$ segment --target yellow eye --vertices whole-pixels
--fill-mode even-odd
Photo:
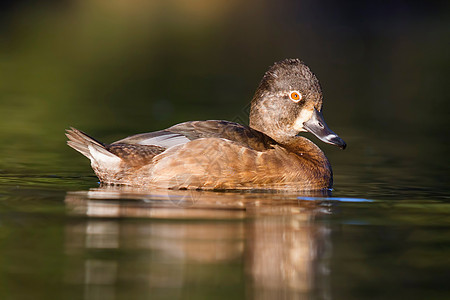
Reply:
[[[290,96],[289,94],[291,100],[295,102],[299,102],[301,100],[302,96],[299,92],[295,91],[290,92]]]

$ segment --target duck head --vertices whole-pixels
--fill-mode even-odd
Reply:
[[[265,74],[261,82],[256,91],[251,104],[250,115],[250,127],[260,131],[268,135],[275,140],[281,143],[290,139],[295,136],[300,132],[309,132],[313,134],[322,141],[339,147],[344,150],[346,143],[335,133],[329,129],[324,120],[322,113],[322,102],[323,98],[320,84],[317,78],[303,62],[297,59],[287,59],[280,62],[275,63]]]

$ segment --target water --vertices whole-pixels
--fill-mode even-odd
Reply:
[[[448,9],[417,3],[409,5],[395,2],[384,6],[317,4],[294,1],[280,8],[268,0],[237,5],[231,0],[218,5],[153,2],[144,7],[116,2],[93,1],[79,5],[46,5],[35,10],[19,6],[2,11],[0,51],[0,299],[403,299],[448,299],[450,270],[450,183],[448,96]],[[100,187],[86,159],[65,145],[64,129],[72,125],[108,143],[134,133],[158,130],[186,120],[225,119],[246,123],[250,97],[267,66],[277,59],[300,56],[321,79],[325,95],[323,112],[328,125],[349,144],[345,152],[309,137],[322,148],[330,160],[334,171],[334,190],[328,194],[304,193],[238,193],[125,189]]]
[[[387,188],[374,184],[372,192],[365,187],[355,188],[352,182],[338,182],[333,194],[235,193],[161,190],[141,191],[116,187],[96,187],[96,179],[87,171],[85,176],[31,176],[2,174],[0,217],[0,294],[3,299],[138,299],[145,298],[170,299],[178,298],[209,299],[249,298],[260,299],[336,299],[382,298],[443,299],[448,295],[447,286],[449,268],[450,204],[445,196],[425,196],[424,190],[391,189],[392,196],[386,197]],[[355,195],[371,196],[362,198]]]

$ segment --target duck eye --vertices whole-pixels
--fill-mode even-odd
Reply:
[[[289,94],[291,100],[295,102],[299,102],[302,98],[302,96],[299,92],[295,91],[290,92],[290,96]]]

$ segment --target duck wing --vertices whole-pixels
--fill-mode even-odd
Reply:
[[[153,132],[134,135],[118,141],[110,146],[122,144],[153,146],[157,146],[166,149],[179,145],[182,145],[194,140],[202,138],[217,138],[229,140],[235,142],[244,147],[250,148],[259,151],[263,151],[271,148],[276,142],[266,135],[247,126],[233,122],[217,120],[210,120],[206,121],[191,121],[178,124],[164,130]]]

